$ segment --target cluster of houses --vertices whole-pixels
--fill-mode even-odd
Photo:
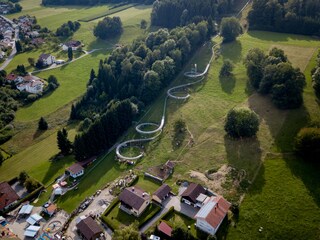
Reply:
[[[34,25],[36,24],[36,20],[35,17],[31,17],[27,15],[23,16],[21,16],[17,19],[13,19],[13,23],[19,28],[19,33],[21,37],[22,35],[24,39],[29,39],[31,44],[35,46],[39,46],[46,42],[45,41],[44,38],[40,36],[40,32],[36,29],[34,29]]]
[[[5,79],[10,84],[14,84],[20,92],[21,91],[25,91],[34,94],[42,93],[44,86],[44,80],[41,79],[35,76],[30,75],[22,76],[12,73],[8,75],[7,75]]]
[[[181,195],[181,202],[190,206],[190,207],[198,210],[194,218],[196,221],[196,227],[205,232],[214,236],[227,214],[231,205],[230,203],[221,196],[208,194],[208,192],[202,185],[191,183]],[[166,184],[164,184],[156,190],[151,196],[141,188],[137,187],[129,187],[124,189],[119,195],[120,205],[120,209],[130,215],[138,217],[146,210],[148,205],[153,201],[163,206],[164,201],[171,195],[171,188]],[[170,237],[172,229],[165,223],[161,222],[162,223],[158,226],[158,230],[165,229],[164,234]],[[169,232],[168,229],[171,229]]]
[[[2,59],[6,57],[6,53],[8,49],[11,49],[14,43],[15,33],[15,29],[11,21],[7,20],[6,18],[0,17],[0,33],[3,37],[0,41],[0,59]]]

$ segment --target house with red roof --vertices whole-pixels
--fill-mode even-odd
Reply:
[[[0,185],[0,211],[8,208],[12,205],[16,203],[19,198],[18,194],[17,194],[11,186],[6,182],[1,182]]]
[[[231,204],[221,196],[212,196],[207,201],[201,208],[195,217],[196,221],[196,227],[205,232],[209,234],[213,235],[216,233],[227,214]]]
[[[173,231],[172,227],[171,227],[166,223],[164,221],[160,221],[162,222],[157,226],[158,231],[165,235],[167,237],[171,238],[172,234],[172,229]]]
[[[84,173],[84,168],[80,165],[82,164],[76,163],[72,165],[66,169],[66,171],[71,177],[76,178],[83,175]]]

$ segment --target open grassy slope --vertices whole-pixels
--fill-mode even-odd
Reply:
[[[191,88],[191,98],[186,102],[178,102],[174,100],[169,100],[168,105],[166,124],[164,131],[159,140],[149,144],[147,148],[147,154],[138,165],[138,169],[145,170],[150,166],[154,166],[163,163],[169,159],[177,161],[174,176],[167,181],[174,184],[177,179],[190,179],[189,170],[195,170],[201,172],[213,168],[218,168],[223,164],[229,164],[237,168],[246,170],[248,178],[252,179],[259,168],[267,152],[281,148],[276,137],[286,122],[288,114],[295,111],[281,111],[275,108],[267,97],[262,97],[253,93],[246,85],[247,79],[242,60],[249,49],[253,46],[262,48],[267,52],[275,43],[282,46],[293,46],[286,52],[295,66],[298,66],[311,57],[319,42],[308,37],[264,32],[251,32],[244,35],[236,42],[222,46],[220,58],[213,62],[208,76],[204,84],[200,84],[194,92]],[[254,109],[260,116],[262,123],[257,139],[234,141],[226,137],[223,129],[224,117],[229,109],[236,106],[248,106]],[[109,181],[113,179],[122,171],[114,160],[115,155],[111,154],[103,160],[94,172],[90,173],[84,181],[80,183],[78,192],[70,192],[58,201],[60,205],[70,211],[84,198]],[[174,121],[180,118],[185,119],[187,125],[195,140],[193,147],[183,147],[173,150],[171,133]],[[161,117],[164,97],[164,93],[151,107],[142,121],[150,121],[159,122]],[[235,65],[234,78],[228,79],[219,79],[218,72],[222,64],[222,59],[231,59]],[[201,48],[189,63],[198,63],[199,69],[203,69],[210,56],[210,48],[206,46]],[[298,48],[302,56],[306,51],[310,53],[305,59],[301,60],[292,57],[292,51],[296,52]],[[172,84],[173,86],[185,81],[184,77],[179,76]],[[281,132],[288,140],[292,133]],[[135,136],[133,129],[129,133],[128,139]],[[229,200],[235,197],[230,193]],[[310,104],[306,98],[306,106]],[[96,186],[91,185],[97,180]],[[190,69],[189,64],[185,70]],[[107,166],[107,171],[102,170]]]
[[[230,226],[227,239],[235,240],[245,239],[249,240],[264,239],[272,240],[278,239],[315,240],[320,238],[320,217],[320,187],[319,182],[320,180],[319,169],[307,164],[299,159],[291,158],[284,160],[280,157],[275,157],[265,160],[263,169],[261,168],[255,182],[246,196],[244,201],[241,206],[239,220],[235,227]],[[263,231],[260,234],[259,227],[263,227]]]

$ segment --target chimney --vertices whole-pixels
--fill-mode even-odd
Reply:
[[[216,212],[217,206],[215,206],[214,211],[215,209],[215,214]]]

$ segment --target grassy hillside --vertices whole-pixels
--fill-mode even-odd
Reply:
[[[266,51],[276,44],[280,46],[286,46],[286,53],[295,66],[305,66],[304,62],[311,58],[319,42],[308,37],[264,32],[250,32],[240,37],[239,41],[221,46],[221,56],[213,62],[208,76],[204,84],[197,86],[195,91],[191,89],[191,98],[185,102],[181,102],[174,100],[169,100],[168,104],[166,124],[164,131],[160,138],[147,146],[147,154],[136,167],[141,170],[145,170],[149,167],[161,164],[169,159],[176,161],[175,174],[167,181],[172,185],[179,179],[189,179],[193,181],[201,181],[201,179],[190,178],[190,169],[203,174],[208,169],[218,168],[225,164],[229,164],[235,167],[246,171],[248,180],[252,180],[259,169],[267,152],[274,151],[280,151],[285,148],[285,142],[279,140],[278,133],[288,141],[292,140],[292,132],[283,130],[283,126],[295,126],[298,118],[300,111],[304,111],[304,107],[294,111],[282,111],[275,108],[268,97],[263,97],[252,92],[247,86],[247,79],[242,60],[248,50],[254,46],[262,48]],[[255,110],[261,118],[261,126],[257,139],[234,141],[226,137],[223,128],[224,118],[228,110],[236,106],[247,106]],[[79,192],[70,192],[59,201],[60,205],[69,210],[73,209],[81,199],[95,191],[90,182],[97,181],[96,189],[107,183],[100,180],[113,180],[116,176],[114,172],[120,170],[112,153],[101,162],[101,169],[98,165],[96,172],[89,173],[87,177],[79,186]],[[173,146],[172,137],[172,130],[174,121],[180,118],[184,119],[194,139],[194,143],[192,147],[184,145],[176,150]],[[149,108],[142,122],[147,121],[159,122],[161,115],[165,93]],[[204,68],[210,56],[210,47],[204,46],[196,54],[184,71],[189,70],[191,63],[197,63],[200,70]],[[218,74],[223,60],[228,58],[235,64],[234,77],[229,79],[219,79]],[[311,94],[305,97],[306,105],[312,105],[314,101],[314,96],[309,84],[306,90]],[[228,192],[224,195],[230,200],[237,200],[237,194],[233,192]],[[186,81],[184,77],[180,76],[172,83],[172,87]],[[137,136],[132,128],[127,139]],[[302,60],[294,57],[296,53],[305,56]],[[313,113],[314,117],[319,115],[319,109]],[[101,170],[108,165],[106,173]],[[187,135],[185,143],[190,139]],[[204,184],[212,184],[209,180]],[[291,118],[292,114],[297,117]],[[88,178],[89,184],[85,183]],[[306,123],[305,119],[302,123]]]
[[[294,239],[298,240],[309,239],[319,239],[320,235],[320,220],[319,216],[320,212],[320,187],[319,183],[320,179],[319,170],[303,162],[299,159],[289,157],[285,160],[280,157],[267,159],[264,163],[264,167],[260,169],[259,173],[255,182],[246,196],[244,201],[241,206],[239,220],[235,227],[230,226],[227,239],[246,239],[250,240],[263,239],[273,240],[278,239]],[[263,230],[261,233],[257,230],[263,226]]]

